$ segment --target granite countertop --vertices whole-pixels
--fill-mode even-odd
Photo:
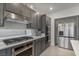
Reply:
[[[7,45],[2,41],[0,41],[0,50],[8,48],[21,44],[29,42],[40,38],[45,37],[45,34],[41,34],[40,36],[30,36],[34,38],[29,40],[28,40],[16,43],[16,44]],[[19,35],[21,36],[16,36],[6,37],[0,38],[1,39],[5,40],[6,39],[17,38],[22,37],[27,35]]]
[[[71,40],[71,44],[75,53],[76,56],[79,56],[79,41],[77,40]]]

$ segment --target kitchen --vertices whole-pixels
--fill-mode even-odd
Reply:
[[[0,56],[55,56],[53,55],[58,56],[64,55],[65,57],[65,52],[67,52],[66,55],[67,57],[69,53],[69,56],[72,56],[79,55],[78,51],[75,47],[79,45],[77,44],[76,46],[76,40],[78,44],[78,42],[79,36],[78,38],[79,34],[79,29],[78,24],[79,26],[79,22],[78,18],[79,18],[78,14],[75,14],[79,12],[78,11],[74,12],[74,8],[75,10],[79,10],[78,6],[79,6],[78,2],[76,5],[75,3],[71,4],[57,3],[58,4],[54,3],[45,3],[47,4],[43,3],[0,3]],[[49,6],[51,6],[52,5],[57,8],[56,9],[53,13],[53,8]],[[64,51],[64,53],[59,53],[62,51]],[[46,11],[43,7],[47,8]],[[67,11],[71,13],[66,13],[64,12],[68,12]],[[44,11],[48,13],[43,13]],[[49,7],[49,11],[48,12],[48,7]],[[60,52],[57,54],[54,53],[58,53],[56,52]],[[42,10],[42,12],[39,11]],[[60,10],[62,9],[63,11]],[[55,51],[53,52],[50,51]],[[72,12],[72,16],[71,14]],[[65,9],[67,10],[64,10]]]

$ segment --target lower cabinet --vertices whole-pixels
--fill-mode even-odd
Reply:
[[[44,36],[41,40],[41,46],[42,44],[41,49],[42,53],[45,49],[45,38]]]
[[[34,41],[34,55],[36,56],[40,55],[41,51],[41,39],[38,39]]]
[[[32,46],[32,43],[26,43],[26,44],[18,45],[19,46],[11,47],[11,48],[3,49],[3,50],[0,50],[0,56],[14,56],[13,53],[16,52],[20,54],[16,55],[16,56],[28,56],[31,55],[31,54],[28,53],[32,53],[32,55],[34,55],[34,56],[39,56],[41,53],[50,46],[50,42],[47,41],[46,39],[46,37],[40,38],[35,40],[31,42],[33,42],[33,46]],[[30,48],[29,50],[26,49]],[[16,50],[13,50],[13,48]],[[23,50],[24,52],[22,52]],[[20,53],[21,51],[22,53]],[[32,49],[32,48],[34,48]],[[27,45],[28,45],[28,46]],[[21,46],[21,47],[20,46]],[[20,47],[20,48],[19,48]],[[19,49],[19,50],[18,50]]]
[[[39,56],[46,48],[46,38],[44,37],[39,39],[38,39],[34,41],[34,54],[35,56]]]
[[[11,48],[7,48],[7,49],[0,50],[0,56],[11,56],[12,55]]]
[[[0,56],[5,56],[6,54],[6,50],[0,50]]]

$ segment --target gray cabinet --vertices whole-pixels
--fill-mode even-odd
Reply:
[[[12,19],[15,20],[13,19],[17,20],[24,21],[24,17],[17,15],[17,14],[5,11],[4,13],[4,17],[10,19]]]
[[[41,39],[42,38],[38,39],[38,44],[37,42],[38,46],[38,55],[42,54],[41,53],[41,45],[42,47],[41,43]]]
[[[26,6],[21,3],[6,3],[5,6],[5,10],[11,12],[15,13],[24,17],[31,17],[31,16],[30,13],[31,15],[30,11],[31,9],[30,8]]]
[[[6,50],[0,50],[0,56],[5,56],[6,54]]]
[[[34,55],[37,56],[41,54],[46,48],[45,41],[45,37],[41,38],[40,38],[34,41]]]
[[[17,3],[6,3],[5,6],[5,10],[11,12],[16,13],[20,15],[22,14],[22,8],[21,4]]]
[[[7,49],[0,50],[0,56],[11,56],[12,54],[11,50],[12,52],[11,48],[7,48]]]
[[[30,19],[32,26],[33,29],[38,29],[38,18],[37,20],[38,16],[34,14],[37,12],[31,11],[31,21]]]
[[[35,45],[34,43],[34,55],[38,56],[39,54],[40,56],[41,50],[41,39],[38,39],[34,41]]]
[[[0,3],[0,26],[3,26],[3,3]]]
[[[41,40],[41,51],[42,53],[45,49],[45,38],[44,36]]]
[[[26,6],[23,6],[22,11],[23,16],[28,17],[28,18],[31,17],[30,9],[31,11],[31,9]]]
[[[46,23],[46,15],[41,15],[39,22],[40,23],[39,27],[41,30],[41,31],[45,33]]]
[[[37,21],[37,16],[32,16],[31,19],[32,27],[33,29],[37,29],[38,28]]]
[[[37,56],[41,54],[41,39],[38,39],[34,41],[34,55]]]

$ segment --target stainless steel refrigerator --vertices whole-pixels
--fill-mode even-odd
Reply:
[[[72,49],[72,47],[70,41],[70,40],[74,40],[75,38],[74,32],[75,30],[74,31],[75,25],[74,23],[61,23],[59,24],[58,25],[58,33],[57,42],[58,46],[63,48]]]

